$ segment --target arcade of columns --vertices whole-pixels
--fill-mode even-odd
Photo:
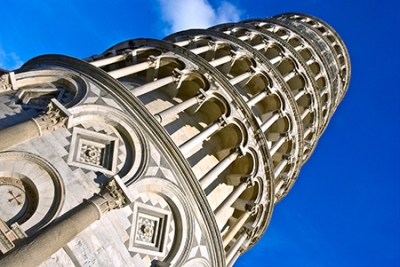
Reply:
[[[319,138],[348,88],[350,75],[350,63],[346,48],[338,34],[326,23],[309,15],[287,13],[268,18],[218,25],[206,30],[189,30],[173,34],[162,41],[150,39],[136,39],[117,44],[101,54],[85,59],[87,65],[123,85],[131,93],[128,97],[139,100],[136,109],[146,109],[161,132],[160,145],[166,144],[175,147],[180,159],[184,157],[187,170],[197,181],[193,187],[201,189],[200,193],[207,202],[199,204],[213,213],[211,228],[216,227],[220,237],[214,237],[214,246],[221,247],[221,259],[207,264],[232,266],[237,258],[257,242],[266,229],[274,206],[288,193],[297,178],[300,169],[313,152]],[[133,189],[140,176],[133,179],[119,178],[117,172],[109,173],[118,188],[118,194],[111,194],[106,190],[94,197],[98,199],[103,193],[102,201],[87,201],[78,209],[71,209],[71,214],[42,230],[36,239],[36,243],[51,244],[34,266],[44,261],[78,234],[109,211],[134,203]],[[0,151],[11,151],[13,147],[33,138],[39,138],[48,132],[71,127],[73,106],[64,105],[58,100],[52,100],[46,111],[36,117],[0,130]],[[0,266],[12,266],[18,258],[26,257],[17,266],[32,266],[27,263],[37,251],[37,247],[24,245],[14,250],[11,243],[10,252],[4,247]],[[18,85],[18,74],[8,73],[9,86],[2,86],[5,92],[23,87],[22,81]],[[77,226],[83,221],[82,227],[71,233],[65,231],[71,216]],[[159,257],[155,266],[166,266],[179,261]],[[7,229],[10,241],[24,238]],[[51,240],[56,232],[61,232],[62,240]],[[45,63],[52,58],[46,57],[38,62]],[[88,219],[85,214],[96,214]],[[88,151],[88,157],[97,151]],[[150,228],[143,228],[146,234]]]

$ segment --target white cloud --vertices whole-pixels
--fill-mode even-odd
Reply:
[[[2,68],[8,70],[14,70],[20,68],[23,63],[23,62],[19,57],[18,55],[13,52],[7,52],[3,49],[0,46],[0,68]]]
[[[241,13],[236,7],[229,3],[224,1],[216,8],[214,9],[207,0],[159,0],[161,7],[162,19],[168,23],[170,27],[166,27],[167,34],[190,28],[207,28],[214,25],[226,22],[239,21]]]

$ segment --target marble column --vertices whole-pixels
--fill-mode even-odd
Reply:
[[[216,209],[214,213],[217,220],[222,216],[224,216],[226,209],[228,209],[239,197],[246,189],[248,187],[251,185],[251,179],[247,179],[249,180],[244,183],[242,183],[235,188],[222,202]]]
[[[186,154],[197,145],[203,142],[208,138],[228,124],[226,119],[224,115],[222,115],[217,121],[210,125],[202,131],[190,139],[188,140],[179,147],[183,154]]]
[[[251,214],[251,210],[246,210],[238,219],[235,223],[235,224],[231,226],[227,232],[222,236],[223,242],[223,246],[226,247],[238,232],[243,226],[246,222],[248,218],[249,218]]]
[[[226,256],[226,262],[229,263],[233,259],[235,255],[239,250],[241,246],[244,242],[247,239],[248,235],[245,231],[236,241],[227,253]]]
[[[203,189],[207,188],[230,164],[241,154],[240,150],[236,150],[230,154],[225,158],[221,161],[209,171],[200,179],[200,183]]]
[[[153,91],[171,83],[175,83],[178,84],[180,80],[182,75],[178,69],[175,69],[172,73],[172,75],[153,81],[132,89],[131,91],[133,95],[137,96],[137,97]]]
[[[59,103],[56,99],[52,99],[52,100],[47,107],[45,113],[35,118],[31,118],[30,120],[11,126],[0,130],[0,151],[2,151],[36,137],[42,136],[44,132],[49,131],[54,131],[62,127],[66,127],[68,119],[71,115],[69,111]]]

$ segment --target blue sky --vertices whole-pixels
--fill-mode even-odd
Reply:
[[[236,267],[243,266],[400,266],[400,197],[399,120],[400,34],[399,1],[355,0],[314,0],[290,1],[234,0],[229,2],[198,0],[99,1],[89,0],[50,1],[6,0],[2,2],[2,25],[0,29],[0,68],[13,69],[31,58],[42,54],[57,53],[82,58],[102,52],[112,45],[128,39],[143,37],[162,38],[175,30],[185,27],[206,27],[220,22],[270,16],[289,11],[308,13],[326,21],[341,35],[349,51],[352,65],[352,75],[349,90],[320,140],[314,153],[302,169],[296,184],[286,198],[276,205],[269,228],[257,245],[238,260]],[[188,8],[179,8],[179,2],[185,2]]]

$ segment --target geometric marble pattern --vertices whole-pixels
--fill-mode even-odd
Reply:
[[[167,255],[173,244],[175,232],[175,223],[172,214],[171,209],[166,201],[159,195],[149,192],[145,192],[140,194],[131,206],[132,212],[128,219],[133,224],[126,230],[130,238],[124,243],[132,257],[139,259],[146,260],[162,259]]]
[[[100,90],[100,89],[93,86],[91,88],[83,102],[86,104],[91,103],[112,107],[116,108],[121,109],[119,104],[114,100],[112,96],[107,93],[103,90]]]
[[[149,205],[138,202],[135,202],[133,206],[132,227],[130,236],[129,249],[131,251],[144,253],[156,256],[165,256],[167,242],[165,242],[166,238],[166,229],[170,229],[169,224],[171,215],[170,211],[154,207],[153,205]]]
[[[119,141],[118,138],[75,127],[73,129],[71,142],[70,153],[68,159],[68,164],[77,167],[79,167],[95,171],[99,171],[108,174],[115,174],[117,165],[118,154],[118,145]]]
[[[192,248],[189,255],[188,259],[194,258],[198,258],[202,257],[208,259],[209,259],[209,255],[207,247],[205,238],[203,238],[202,231],[199,225],[196,220],[194,224],[195,225],[194,234],[195,238],[193,239]]]
[[[17,105],[21,105],[23,109],[31,108],[39,110],[45,110],[51,99],[53,98],[57,99],[60,103],[65,104],[71,101],[74,95],[69,91],[63,88],[26,88],[24,89],[20,89],[10,104],[12,106]]]
[[[144,174],[144,177],[151,177],[164,178],[176,184],[177,184],[177,179],[176,181],[175,177],[171,171],[168,163],[165,159],[165,158],[161,156],[159,151],[150,143],[149,142],[150,154],[149,152],[150,158],[149,156],[148,166]]]
[[[67,129],[72,135],[66,138],[68,143],[63,148],[70,153],[62,158],[66,161],[73,172],[79,167],[85,173],[91,172],[93,173],[98,171],[103,173],[112,175],[118,173],[122,168],[126,160],[126,148],[123,139],[118,137],[111,128],[110,126],[103,124],[101,127],[97,125],[83,123],[74,126],[72,129]]]

